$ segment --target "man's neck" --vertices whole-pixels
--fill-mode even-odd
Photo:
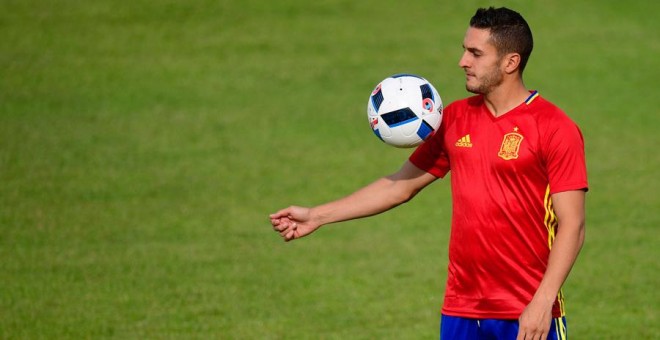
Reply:
[[[515,82],[508,85],[503,84],[494,89],[489,93],[484,95],[484,100],[486,105],[490,112],[494,117],[498,117],[510,111],[518,106],[526,100],[529,96],[529,91],[527,90],[522,82]]]

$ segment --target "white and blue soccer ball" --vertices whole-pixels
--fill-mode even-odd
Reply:
[[[376,136],[389,145],[401,148],[408,148],[417,146],[434,133],[441,124],[443,108],[441,97],[431,83],[419,76],[410,74],[396,74],[381,81],[372,92],[368,102],[368,119],[372,129]]]

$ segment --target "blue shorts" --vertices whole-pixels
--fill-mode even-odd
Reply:
[[[519,327],[518,320],[480,319],[474,319],[442,315],[441,321],[440,340],[515,340],[517,336]],[[566,321],[564,316],[559,318],[553,318],[547,340],[566,340],[567,336]]]

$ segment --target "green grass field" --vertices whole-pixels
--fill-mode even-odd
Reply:
[[[284,243],[270,228],[267,214],[291,204],[312,205],[342,196],[375,179],[398,169],[411,151],[386,147],[372,135],[365,115],[368,93],[384,77],[401,71],[422,74],[434,83],[446,103],[466,96],[462,71],[457,65],[467,22],[478,6],[503,5],[504,1],[405,1],[291,0],[149,1],[1,0],[0,13],[0,339],[93,338],[354,339],[434,339],[438,337],[439,311],[443,296],[451,206],[448,183],[437,182],[406,205],[377,217],[333,225],[302,241]],[[660,104],[656,91],[660,77],[660,3],[649,1],[558,1],[510,1],[505,4],[520,11],[531,24],[537,42],[525,75],[526,83],[563,108],[580,125],[585,136],[590,180],[586,245],[565,287],[571,339],[660,339],[660,196],[658,192]]]

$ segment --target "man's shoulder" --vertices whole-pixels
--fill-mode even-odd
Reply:
[[[539,97],[533,104],[529,106],[529,112],[534,118],[535,123],[541,136],[551,138],[554,136],[562,136],[565,134],[581,134],[579,126],[564,110],[546,99]]]
[[[445,120],[452,120],[458,118],[462,116],[466,113],[472,110],[476,110],[484,104],[483,95],[476,95],[453,101],[448,105],[444,109]]]
[[[535,108],[535,109],[549,112],[552,114],[556,114],[563,113],[563,110],[560,108],[555,104],[549,100],[544,97],[539,95],[538,98],[531,103],[529,105],[530,108]]]
[[[470,107],[477,107],[483,105],[484,101],[482,95],[475,95],[473,96],[467,97],[462,99],[456,100],[450,103],[447,107],[449,109],[459,109],[463,108],[464,109]]]
[[[565,111],[556,105],[552,102],[544,98],[539,96],[533,103],[530,103],[529,108],[531,113],[536,116],[537,120],[546,123],[574,123],[572,119],[567,115]]]

